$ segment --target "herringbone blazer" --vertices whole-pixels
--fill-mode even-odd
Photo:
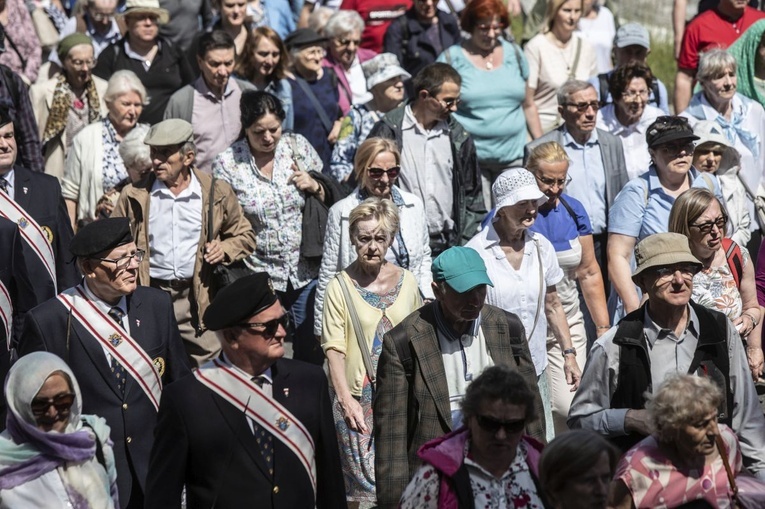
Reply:
[[[434,301],[411,314],[395,328],[384,336],[382,350],[378,363],[376,395],[373,402],[376,484],[378,507],[384,509],[396,507],[402,493],[420,463],[415,453],[421,445],[452,430],[451,415],[447,382],[436,331],[434,308],[439,302]],[[481,327],[491,357],[495,364],[504,364],[517,369],[537,395],[536,406],[537,419],[527,425],[527,434],[544,441],[544,420],[541,399],[538,395],[536,372],[531,357],[523,325],[517,316],[486,304],[481,316]],[[408,384],[403,364],[397,352],[393,336],[403,331],[407,336],[413,364],[412,385]]]

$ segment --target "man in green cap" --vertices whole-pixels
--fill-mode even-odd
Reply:
[[[381,509],[396,507],[403,491],[420,462],[415,453],[422,444],[460,427],[463,422],[459,404],[469,383],[488,366],[502,364],[518,370],[538,395],[536,376],[522,323],[517,316],[492,306],[484,304],[488,285],[493,286],[481,257],[474,249],[458,246],[445,250],[432,263],[434,301],[417,310],[384,336],[377,372],[377,392],[373,405],[376,452],[375,462],[377,501]],[[527,424],[526,433],[538,439],[544,439],[544,420],[541,400],[537,394],[535,403],[538,418]]]
[[[90,37],[81,33],[73,33],[62,39],[59,43],[57,51],[64,72],[51,79],[37,83],[31,87],[29,92],[33,110],[38,124],[40,140],[45,162],[45,173],[55,176],[61,180],[63,176],[66,154],[75,135],[87,125],[105,116],[107,112],[104,98],[107,87],[106,81],[92,75],[91,71],[95,65],[94,49]]]

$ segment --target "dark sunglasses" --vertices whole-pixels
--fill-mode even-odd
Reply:
[[[713,226],[717,226],[718,230],[725,233],[725,229],[728,218],[724,214],[714,220],[701,223],[689,223],[689,227],[694,227],[699,229],[701,233],[706,234],[710,233]]]
[[[514,434],[524,430],[526,423],[525,419],[513,421],[500,421],[487,416],[476,415],[476,420],[479,426],[485,431],[492,434],[496,434],[499,429],[503,428],[506,434]]]
[[[280,317],[266,322],[257,322],[243,323],[239,324],[240,327],[252,329],[266,337],[274,337],[278,331],[278,327],[281,325],[286,331],[289,325],[289,315],[286,313]]]
[[[400,166],[396,166],[386,169],[381,168],[377,167],[371,167],[367,169],[368,174],[370,178],[374,179],[378,179],[382,178],[383,174],[387,174],[388,178],[391,180],[395,179],[399,174],[401,169]]]
[[[33,399],[30,406],[33,414],[36,418],[45,415],[51,405],[53,405],[58,413],[63,413],[68,411],[73,404],[76,395],[72,393],[61,393],[50,399],[38,398]]]

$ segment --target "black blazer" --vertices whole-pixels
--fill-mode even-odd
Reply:
[[[138,482],[144,489],[153,439],[152,431],[158,415],[154,406],[135,380],[128,375],[124,395],[120,394],[108,361],[101,345],[75,318],[70,319],[63,305],[56,299],[51,299],[27,313],[18,350],[20,356],[35,351],[48,351],[61,357],[68,363],[77,379],[81,389],[84,414],[94,414],[104,417],[110,427],[117,469],[120,503],[123,508],[128,505],[133,482]],[[162,381],[165,385],[191,372],[178,329],[169,295],[161,290],[139,286],[127,300],[130,334],[141,346],[152,360],[161,358],[165,365]],[[132,465],[137,478],[132,478],[128,460]]]
[[[181,507],[181,492],[185,483],[188,508],[241,508],[249,503],[260,508],[308,509],[314,507],[313,490],[307,474],[293,453],[278,440],[274,439],[274,474],[271,478],[246,417],[230,404],[196,380],[192,375],[170,386],[163,392],[151,458],[146,495],[146,509],[168,509]],[[316,508],[323,509],[346,508],[345,492],[326,376],[321,368],[291,359],[280,359],[272,367],[273,397],[296,416],[312,435],[316,448],[317,482]]]
[[[45,299],[54,297],[58,293],[79,283],[80,275],[74,259],[69,250],[69,245],[73,236],[73,232],[61,191],[60,183],[55,177],[45,174],[31,171],[19,166],[14,166],[14,201],[20,206],[50,235],[55,259],[58,288],[54,288],[45,268],[30,246],[25,243],[25,259],[36,293],[46,295]]]

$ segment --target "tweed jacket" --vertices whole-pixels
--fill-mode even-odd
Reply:
[[[601,147],[601,156],[606,174],[606,197],[607,209],[611,207],[617,195],[629,180],[621,139],[604,130],[597,129],[598,141]],[[542,143],[555,141],[564,146],[564,126],[562,125],[526,145],[524,151],[524,166],[527,161],[531,150]]]
[[[446,376],[436,331],[434,309],[439,303],[435,301],[420,308],[384,336],[382,350],[378,363],[376,395],[373,402],[374,430],[376,453],[375,463],[377,499],[380,509],[394,508],[420,462],[416,454],[422,444],[453,430]],[[536,394],[536,411],[537,419],[527,425],[527,434],[539,440],[544,440],[544,420],[541,399],[538,395],[536,374],[522,324],[516,316],[490,305],[485,305],[481,313],[481,328],[494,364],[505,364],[518,370]],[[412,384],[408,383],[404,368],[392,337],[403,329],[407,337],[413,363]]]
[[[229,184],[216,178],[212,232],[213,238],[219,240],[225,255],[223,263],[227,265],[244,258],[253,252],[256,245],[255,234],[250,223],[245,217],[238,200]],[[192,314],[192,320],[197,319],[197,323],[193,324],[199,336],[205,329],[202,318],[211,300],[212,266],[204,262],[203,255],[209,228],[208,216],[209,198],[212,176],[193,168],[202,190],[202,226],[196,256],[192,288],[193,295],[197,308],[197,315]],[[129,185],[124,188],[111,217],[126,217],[130,219],[132,233],[138,248],[150,253],[149,236],[150,192],[156,178],[153,171],[139,183]],[[150,259],[148,255],[140,264],[138,276],[138,285],[150,286]]]

